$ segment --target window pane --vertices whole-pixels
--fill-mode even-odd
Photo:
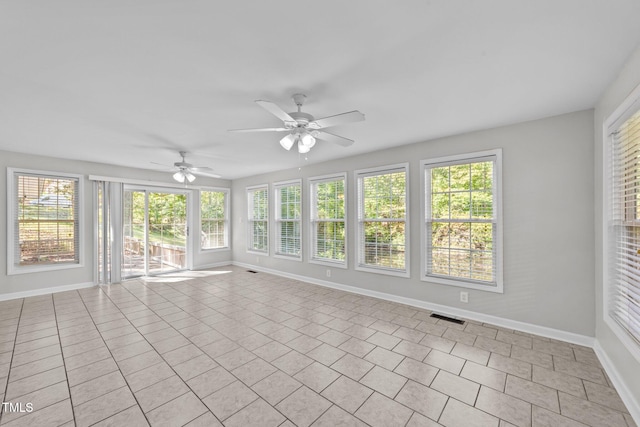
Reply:
[[[336,180],[320,182],[315,183],[311,185],[315,209],[312,215],[314,239],[313,244],[312,258],[320,260],[337,261],[344,261],[346,257],[345,252],[345,208],[344,179],[336,179]]]
[[[406,186],[406,170],[384,173],[359,178],[361,215],[360,234],[360,258],[359,263],[363,265],[401,270],[405,270],[405,250]]]
[[[431,186],[426,188],[426,196],[431,202],[431,217],[425,213],[428,228],[426,255],[426,273],[487,282],[495,282],[495,261],[496,253],[494,243],[495,230],[494,217],[494,180],[493,176],[495,160],[475,162],[471,158],[468,163],[447,166],[425,167],[425,178],[431,177]]]
[[[247,190],[249,210],[248,214],[249,232],[249,250],[264,252],[268,252],[268,190],[264,188]]]
[[[221,191],[200,191],[200,200],[201,233],[200,240],[202,249],[210,249],[227,247],[226,220],[226,193]]]
[[[374,266],[404,269],[405,265],[405,224],[402,222],[364,222],[364,248],[365,264]]]
[[[279,205],[278,220],[278,232],[279,236],[276,251],[279,254],[296,256],[300,256],[301,237],[299,220],[301,216],[301,187],[298,183],[293,185],[278,186],[276,191]]]
[[[69,263],[79,263],[79,244],[77,213],[78,209],[78,180],[74,179],[22,174],[16,173],[14,177],[17,185],[16,215],[17,221],[16,264],[21,265],[31,265]]]

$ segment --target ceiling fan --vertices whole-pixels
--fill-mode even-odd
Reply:
[[[297,112],[288,113],[273,102],[262,100],[255,100],[257,104],[284,122],[283,127],[273,128],[241,129],[233,129],[232,132],[288,132],[280,141],[280,145],[288,151],[297,143],[298,153],[308,153],[315,144],[317,139],[335,143],[344,147],[352,145],[354,141],[350,139],[330,133],[324,130],[326,128],[365,120],[364,114],[356,110],[323,118],[316,119],[311,115],[300,110],[306,97],[304,94],[294,94],[292,98],[298,108]]]
[[[186,162],[185,158],[187,154],[185,151],[180,151],[179,153],[183,160],[173,164],[173,167],[155,162],[151,162],[151,163],[171,168],[171,171],[174,172],[173,177],[177,182],[184,183],[186,179],[190,183],[196,179],[195,175],[206,176],[215,178],[219,178],[222,176],[212,173],[214,171],[209,167],[194,166],[191,164]]]

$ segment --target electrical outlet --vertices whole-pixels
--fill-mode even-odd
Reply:
[[[460,302],[467,303],[468,303],[468,292],[464,291],[461,291],[460,294]]]
[[[331,277],[331,271],[332,270],[328,269],[326,271],[326,277]]]

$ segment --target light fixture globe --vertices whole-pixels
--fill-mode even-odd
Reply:
[[[314,146],[316,142],[316,138],[314,138],[311,134],[307,133],[302,136],[301,140],[302,144],[310,149]]]
[[[184,173],[181,171],[177,171],[177,172],[173,174],[173,179],[180,183],[184,183],[185,179]]]
[[[280,144],[285,150],[289,151],[292,147],[295,141],[295,137],[291,134],[288,134],[280,140]]]
[[[298,149],[299,153],[304,154],[308,153],[310,151],[311,147],[306,145],[305,146],[301,139],[298,142]]]
[[[196,177],[191,173],[187,171],[185,172],[183,172],[183,173],[186,178],[190,183],[194,181]]]

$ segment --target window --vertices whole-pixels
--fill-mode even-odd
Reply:
[[[407,165],[397,165],[384,168],[356,171],[358,187],[358,262],[355,269],[389,274],[409,277],[408,260],[406,252],[408,247],[407,200]]]
[[[200,216],[201,228],[200,245],[201,249],[220,249],[229,247],[228,238],[229,232],[228,209],[228,190],[200,190]]]
[[[640,361],[640,185],[640,162],[638,151],[640,144],[640,89],[618,109],[605,125],[605,148],[608,152],[605,156],[604,188],[605,188],[604,206],[607,223],[604,253],[605,271],[605,320],[635,357]]]
[[[9,223],[8,237],[8,273],[13,274],[73,267],[80,266],[80,222],[79,195],[82,182],[80,176],[45,172],[23,170],[8,168]]]
[[[268,221],[268,190],[267,186],[260,186],[256,187],[251,187],[247,188],[248,202],[248,238],[249,236],[248,247],[248,251],[264,254],[268,254],[269,250]]]
[[[311,192],[311,262],[329,263],[333,265],[346,267],[346,243],[345,202],[345,174],[336,176],[312,178],[310,186]]]
[[[446,157],[423,161],[425,197],[424,214],[424,259],[423,280],[493,291],[502,292],[501,267],[500,178],[501,149],[484,152]]]
[[[301,183],[298,179],[297,181],[278,183],[274,184],[276,196],[276,218],[277,236],[276,255],[291,257],[301,260]]]

